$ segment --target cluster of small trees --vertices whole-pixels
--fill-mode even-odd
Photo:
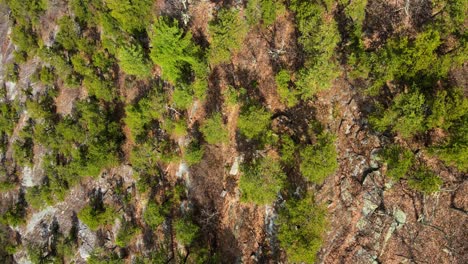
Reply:
[[[105,168],[118,164],[119,160],[118,151],[122,137],[118,124],[112,120],[112,112],[105,109],[93,100],[78,102],[73,113],[64,117],[57,114],[53,103],[55,93],[51,89],[49,92],[27,102],[26,104],[30,118],[14,145],[14,156],[17,163],[21,165],[32,165],[33,155],[33,146],[38,143],[49,150],[44,158],[43,167],[46,176],[43,180],[43,184],[29,189],[27,193],[27,198],[30,204],[37,208],[41,207],[46,203],[52,204],[64,198],[68,189],[78,182],[81,177],[96,176]]]
[[[431,26],[425,27],[414,37],[403,36],[392,38],[376,49],[366,49],[363,44],[362,30],[367,0],[340,1],[270,0],[249,0],[243,10],[235,7],[218,9],[208,27],[209,47],[197,43],[189,30],[172,17],[153,17],[154,0],[69,0],[70,15],[65,15],[58,20],[59,29],[51,46],[42,43],[39,19],[47,7],[47,0],[4,0],[11,9],[13,25],[11,36],[16,46],[14,62],[7,66],[7,80],[18,82],[21,64],[37,55],[44,63],[30,80],[45,87],[45,92],[27,95],[25,104],[8,100],[3,87],[0,105],[0,150],[4,156],[15,126],[24,109],[27,120],[12,145],[15,166],[33,166],[35,145],[40,145],[47,150],[42,162],[45,175],[42,184],[27,189],[25,199],[32,208],[37,209],[64,199],[70,189],[85,176],[97,177],[103,170],[118,165],[123,159],[121,147],[124,137],[122,126],[129,129],[127,140],[132,148],[129,157],[137,183],[137,189],[151,197],[143,213],[144,226],[156,231],[165,221],[171,227],[177,242],[190,250],[187,262],[206,262],[217,258],[197,240],[202,234],[192,213],[181,210],[181,200],[185,199],[183,188],[167,181],[163,167],[169,163],[182,161],[190,167],[200,163],[210,145],[225,146],[233,138],[252,152],[241,167],[239,186],[242,202],[263,205],[275,204],[279,196],[287,199],[280,207],[278,239],[290,262],[314,262],[326,226],[326,210],[315,203],[312,194],[298,194],[298,184],[319,185],[338,168],[334,137],[326,131],[315,131],[310,127],[302,135],[277,131],[272,124],[273,114],[247,89],[230,86],[223,91],[224,109],[239,105],[236,136],[230,135],[223,111],[211,111],[199,127],[187,125],[189,110],[196,100],[205,101],[208,87],[209,67],[226,67],[235,53],[239,52],[250,30],[273,30],[276,19],[290,11],[294,16],[302,55],[299,68],[279,64],[275,80],[280,101],[289,109],[313,98],[318,92],[328,89],[341,72],[336,53],[341,42],[350,76],[366,85],[368,94],[375,98],[374,113],[369,116],[369,124],[378,132],[398,134],[407,141],[432,129],[442,129],[448,135],[439,143],[428,146],[427,151],[463,171],[468,170],[468,114],[468,101],[462,90],[453,86],[449,79],[449,72],[466,61],[466,42],[461,28],[465,20],[467,6],[458,1],[434,1],[441,11],[434,15]],[[387,175],[393,179],[405,181],[413,189],[427,194],[439,191],[442,179],[417,160],[411,151],[393,144],[383,149],[380,155],[387,167]],[[78,213],[79,219],[93,230],[112,224],[118,216],[113,206],[93,200]],[[72,113],[67,115],[56,113],[56,83],[63,83],[66,89],[85,88],[89,98],[74,102]],[[141,230],[136,221],[122,218],[121,227],[115,239],[116,245],[124,249]],[[0,219],[3,224],[18,225],[24,223],[25,205],[8,208]],[[62,237],[51,260],[66,258],[67,252],[77,246]],[[90,263],[118,262],[118,255],[97,251],[89,259]],[[346,16],[345,29],[350,35],[342,40],[335,17],[336,7]],[[145,86],[131,102],[126,102],[120,95],[132,85]],[[155,261],[167,261],[167,252],[161,251],[150,257]],[[7,189],[13,178],[7,170],[0,183]],[[31,259],[40,258],[42,250],[30,250]],[[163,186],[162,201],[152,197]]]
[[[353,1],[349,4],[344,4],[346,13],[352,20],[350,26],[354,31],[349,48],[349,63],[352,69],[350,75],[366,83],[368,94],[377,97],[376,112],[370,117],[370,122],[377,131],[397,134],[410,141],[414,136],[428,136],[428,131],[435,129],[444,129],[448,135],[442,142],[428,147],[427,151],[463,171],[467,168],[467,159],[462,150],[467,148],[466,137],[459,133],[466,125],[467,100],[459,88],[453,86],[449,76],[451,70],[460,66],[466,59],[466,41],[458,36],[463,35],[461,24],[466,18],[466,6],[459,1],[434,1],[434,10],[438,10],[420,31],[412,36],[403,35],[389,38],[383,46],[377,49],[366,50],[362,42],[362,24],[365,12],[365,1]]]

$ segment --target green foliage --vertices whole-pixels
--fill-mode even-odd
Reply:
[[[208,264],[221,263],[221,257],[219,253],[215,253],[213,254],[208,247],[195,247],[190,249],[190,253],[187,258],[187,263],[206,263]]]
[[[233,107],[231,106],[235,106],[240,103],[241,98],[246,94],[246,90],[247,89],[243,88],[238,89],[238,90],[231,86],[228,86],[223,92],[224,100],[227,105]]]
[[[82,129],[75,130],[87,136],[88,140],[92,140],[87,144],[85,146],[81,140],[80,157],[78,162],[80,167],[79,174],[85,176],[96,176],[103,168],[107,168],[118,164],[118,159],[117,155],[122,135],[119,125],[115,122],[110,120],[110,116],[112,112],[105,112],[105,110],[96,104],[89,102],[79,102],[77,105],[77,113],[80,118],[78,124]]]
[[[11,190],[15,189],[16,185],[15,183],[8,180],[1,180],[0,183],[0,193],[7,192]]]
[[[110,14],[106,12],[101,12],[99,21],[102,27],[101,38],[102,47],[107,50],[111,54],[117,54],[117,49],[128,37],[121,29],[117,20]]]
[[[272,25],[275,21],[277,16],[285,13],[286,11],[285,7],[280,0],[255,0],[247,2],[246,13],[247,20],[250,26],[255,25],[262,22],[265,27]]]
[[[449,138],[443,143],[437,146],[434,146],[431,150],[436,156],[450,165],[454,165],[460,170],[464,172],[468,172],[468,115],[465,111],[459,122],[455,123],[449,130]]]
[[[408,173],[410,169],[413,165],[415,161],[414,154],[409,150],[397,145],[392,145],[383,149],[380,155],[383,159],[383,160],[387,165],[387,175],[391,177],[392,179],[397,180],[404,178]]]
[[[152,0],[106,0],[104,1],[111,11],[110,13],[118,22],[121,28],[130,33],[134,33],[144,31],[151,17],[151,12],[153,4]]]
[[[237,52],[241,47],[242,43],[248,32],[248,27],[245,21],[240,16],[239,10],[232,8],[230,9],[221,9],[218,13],[216,19],[209,24],[209,33],[211,37],[209,60],[210,64],[215,65],[230,62],[231,54]]]
[[[194,165],[200,163],[203,158],[204,152],[204,148],[202,148],[198,142],[191,142],[187,147],[185,150],[184,155],[184,159],[187,163],[189,165]]]
[[[347,16],[349,16],[356,27],[360,31],[365,18],[366,12],[366,7],[368,0],[353,0],[351,1],[342,1],[348,3],[345,8],[345,12]]]
[[[35,33],[30,26],[31,25],[23,25],[17,24],[19,25],[15,25],[12,29],[11,36],[12,41],[18,46],[18,50],[19,52],[23,52],[29,54],[34,53],[36,49],[38,46],[37,41],[37,37]]]
[[[19,196],[17,201],[10,204],[6,211],[5,210],[1,216],[0,214],[0,223],[2,224],[11,226],[16,227],[18,226],[26,223],[26,218],[27,214],[26,207],[27,206],[26,202],[24,198],[24,193],[21,192]]]
[[[360,62],[365,71],[370,73],[368,77],[371,83],[369,89],[369,93],[375,95],[379,92],[381,87],[389,81],[403,81],[409,84],[416,83],[420,86],[430,85],[438,78],[447,76],[448,72],[453,65],[450,62],[452,54],[448,54],[440,57],[437,52],[442,43],[439,33],[440,32],[430,29],[418,34],[415,39],[411,40],[405,37],[389,40],[384,47],[373,53],[367,54]]]
[[[17,101],[12,102],[0,102],[0,148],[1,152],[6,151],[7,143],[8,143],[7,138],[12,135],[15,125],[19,118],[19,106]]]
[[[12,255],[16,252],[17,248],[17,247],[14,242],[11,235],[11,232],[8,227],[1,225],[0,226],[0,243],[3,247],[0,247],[0,259],[1,259],[7,262],[11,260],[13,263],[13,257]]]
[[[107,52],[103,51],[97,51],[93,54],[92,58],[92,62],[95,67],[104,71],[107,69],[111,68],[115,62],[113,57]]]
[[[366,14],[366,8],[368,0],[353,0],[351,1],[341,1],[341,3],[344,7],[344,12],[349,19],[349,23],[346,28],[350,35],[350,42],[348,47],[351,53],[350,56],[350,61],[354,60],[363,51],[364,47],[362,35],[363,35],[362,30]],[[352,61],[349,65],[353,65]]]
[[[115,91],[112,83],[108,81],[102,79],[95,75],[90,75],[92,76],[88,76],[83,80],[83,84],[86,88],[91,96],[95,96],[97,99],[101,99],[108,102],[112,101],[116,96],[116,91]]]
[[[433,6],[433,17],[435,20],[435,25],[437,29],[441,32],[445,34],[462,34],[466,31],[464,24],[466,20],[466,16],[468,12],[468,5],[462,0],[447,1],[445,0],[436,0],[431,2]]]
[[[26,51],[20,50],[15,50],[13,53],[13,60],[18,63],[25,63],[28,59],[28,55]]]
[[[296,105],[298,102],[297,95],[298,95],[297,91],[293,88],[291,88],[291,84],[292,82],[290,77],[290,73],[286,70],[282,69],[284,70],[279,71],[275,78],[278,93],[282,102],[286,104],[288,107],[292,107]]]
[[[169,152],[160,145],[164,145],[150,141],[143,143],[139,144],[133,148],[130,157],[130,161],[135,173],[134,172],[134,177],[138,179],[137,184],[138,190],[141,192],[145,192],[149,188],[157,185],[159,178],[159,170],[158,163],[159,161],[170,160],[174,154]]]
[[[76,183],[75,181],[78,179],[77,175],[59,175],[58,170],[53,163],[49,163],[44,165],[44,170],[47,175],[44,180],[44,184],[30,189],[26,195],[26,199],[31,206],[35,209],[40,209],[47,205],[53,205],[59,201],[63,201],[68,191],[70,186]],[[44,162],[49,162],[52,158],[49,156],[44,157]]]
[[[11,38],[17,47],[16,51],[14,53],[15,58],[18,62],[22,62],[26,61],[27,57],[32,57],[36,51],[38,46],[37,29],[39,26],[39,17],[46,10],[47,4],[47,0],[32,0],[28,1],[12,0],[3,0],[8,6],[11,12],[9,15],[10,19],[9,20],[14,22],[12,27]]]
[[[297,88],[303,100],[310,99],[314,96],[319,92],[330,88],[333,80],[337,78],[340,74],[339,70],[335,62],[331,61],[330,62],[330,58],[324,58],[315,63],[300,70],[298,79],[296,83]]]
[[[67,16],[63,16],[58,22],[59,27],[60,27],[56,37],[56,42],[60,44],[65,50],[72,50],[76,48],[79,37],[79,29],[71,17]]]
[[[130,242],[138,233],[139,232],[139,228],[132,223],[127,221],[122,218],[121,223],[122,223],[120,228],[115,239],[115,244],[121,248],[125,248]]]
[[[240,132],[249,139],[253,139],[258,137],[267,131],[270,125],[271,121],[271,115],[268,111],[261,107],[255,106],[245,107],[241,113],[239,117],[238,124],[237,124]]]
[[[32,137],[28,136],[20,139],[17,139],[13,144],[13,155],[15,160],[19,165],[23,166],[27,166],[31,167],[33,164],[33,156],[34,158],[33,149],[34,145]]]
[[[135,259],[134,263],[137,264],[162,264],[168,262],[168,256],[170,255],[169,251],[165,248],[161,247],[156,250],[153,250],[148,254],[144,256],[137,256]]]
[[[133,44],[128,46],[123,46],[118,49],[117,56],[118,61],[119,59],[119,64],[121,68],[124,72],[128,74],[138,76],[136,77],[142,78],[150,76],[151,72],[151,66],[149,62],[147,62],[142,49],[141,46]]]
[[[150,56],[154,63],[160,66],[162,70],[162,77],[174,84],[179,80],[183,80],[184,76],[189,76],[192,71],[198,76],[198,70],[203,71],[202,61],[199,57],[200,48],[193,42],[190,32],[186,33],[179,27],[177,21],[166,18],[159,18],[152,27],[152,29],[149,33],[151,41],[151,51]],[[187,73],[187,67],[189,70]]]
[[[282,162],[287,165],[292,165],[295,161],[296,155],[295,157],[297,147],[295,143],[290,136],[286,135],[282,135],[281,137],[281,141],[280,156]]]
[[[301,35],[298,40],[306,54],[306,60],[303,69],[300,71],[298,80],[296,84],[297,88],[300,92],[303,99],[310,99],[318,92],[324,90],[329,89],[333,80],[340,75],[336,60],[333,58],[334,52],[340,40],[337,24],[334,20],[329,18],[329,14],[331,11],[331,6],[325,6],[320,2],[312,2],[301,0],[294,0],[291,4],[291,9],[295,14],[297,27]]]
[[[310,55],[326,53],[328,58],[333,52],[336,45],[339,40],[339,36],[333,36],[336,31],[334,21],[327,21],[324,16],[332,10],[327,10],[327,7],[318,2],[314,1],[313,2],[301,0],[293,0],[290,7],[295,14],[297,27],[301,35],[298,41],[303,47],[305,52]],[[325,33],[323,35],[319,33]]]
[[[42,67],[39,73],[39,78],[42,83],[46,85],[51,85],[53,84],[55,80],[55,76],[53,70],[50,68],[46,67]]]
[[[34,101],[30,100],[26,101],[26,108],[30,117],[34,120],[37,121],[41,119],[48,120],[54,119],[55,113],[54,98],[52,97],[54,92],[50,89],[48,94],[40,96],[37,100],[38,101]]]
[[[39,22],[39,17],[47,8],[47,0],[31,0],[27,1],[15,0],[4,0],[9,7],[12,13],[14,18],[18,24],[24,24],[22,25],[31,24],[37,26]]]
[[[126,116],[124,120],[128,127],[130,128],[131,132],[132,139],[139,139],[139,137],[146,137],[145,133],[144,133],[153,120],[161,119],[165,111],[165,96],[159,93],[155,90],[144,97],[134,105],[129,105],[125,108]]]
[[[28,204],[30,206],[34,209],[39,210],[43,208],[46,204],[46,197],[42,197],[44,196],[44,191],[42,187],[42,190],[39,186],[35,186],[27,189],[26,195],[25,197]]]
[[[337,153],[334,144],[334,139],[331,135],[326,133],[321,133],[323,134],[318,135],[316,144],[312,145],[308,145],[300,151],[301,162],[300,167],[300,171],[304,177],[316,184],[320,184],[329,176],[335,172],[338,167],[337,157]]]
[[[187,131],[188,128],[185,120],[183,119],[176,120],[166,119],[164,122],[163,128],[167,131],[167,133],[171,135],[172,137],[177,138],[185,137],[186,136],[188,132]]]
[[[193,102],[193,97],[191,92],[188,88],[178,86],[174,91],[172,96],[172,100],[174,104],[178,109],[187,110]]]
[[[438,191],[443,182],[442,182],[441,178],[436,175],[431,171],[423,166],[415,166],[416,161],[413,153],[409,150],[397,145],[391,145],[391,146],[384,148],[380,154],[387,166],[387,175],[394,180],[407,179],[409,187],[415,190],[426,194],[430,194]]]
[[[15,63],[8,63],[6,66],[5,75],[6,81],[15,82],[17,82],[19,79],[19,65]]]
[[[278,193],[282,188],[286,180],[286,176],[281,167],[278,161],[270,157],[256,159],[250,164],[244,165],[242,168],[242,175],[240,179],[239,186],[242,194],[241,197],[241,201],[249,203],[250,202],[260,205],[272,204],[276,200]]]
[[[125,260],[120,257],[116,252],[106,249],[98,247],[94,249],[87,261],[88,264],[124,264]]]
[[[176,238],[178,242],[186,246],[189,246],[195,239],[198,236],[200,228],[191,221],[189,219],[183,218],[185,219],[179,219],[174,222],[174,227],[176,235]]]
[[[369,120],[372,125],[379,131],[385,131],[391,127],[392,132],[399,132],[404,138],[409,138],[418,133],[425,131],[426,129],[424,122],[424,111],[425,99],[424,95],[416,91],[409,93],[403,93],[396,96],[391,106],[387,109],[379,108],[376,115],[371,116]]]
[[[91,10],[93,7],[96,8],[95,3],[98,1],[88,0],[70,0],[69,3],[70,8],[75,16],[76,20],[78,21],[80,25],[84,26],[85,25],[94,25],[97,23],[98,17],[91,13]]]
[[[25,214],[24,209],[20,208],[17,204],[7,210],[0,218],[0,223],[11,226],[15,226],[15,227],[23,224],[26,223]]]
[[[311,197],[308,196],[299,200],[294,198],[287,200],[285,207],[281,209],[278,220],[279,231],[278,232],[278,238],[280,245],[285,251],[289,262],[294,263],[315,263],[316,255],[322,245],[323,237],[327,227],[326,209],[322,206],[316,205]]]
[[[84,56],[81,54],[76,54],[71,57],[71,61],[73,66],[73,70],[77,73],[83,76],[85,76],[89,79],[96,78],[98,77],[93,75],[93,69],[89,66],[91,66],[88,59]]]
[[[427,127],[430,128],[440,127],[438,128],[448,129],[461,118],[464,114],[468,112],[468,99],[464,97],[462,89],[456,89],[445,90],[438,92],[435,97],[430,103],[431,105],[430,109],[432,113],[426,118]]]
[[[141,143],[134,147],[131,153],[130,158],[131,163],[134,170],[135,171],[134,176],[138,179],[137,186],[140,192],[144,192],[149,188],[156,186],[160,178],[161,170],[158,164],[159,162],[168,163],[176,160],[178,154],[173,150],[176,148],[175,144],[167,138],[160,141],[154,138],[150,138],[145,142]]]
[[[50,64],[54,69],[57,75],[63,80],[69,80],[71,76],[73,69],[70,63],[60,54],[51,49],[44,48],[39,50],[38,54],[41,59],[45,62]]]
[[[210,118],[206,119],[200,128],[200,130],[203,134],[206,141],[210,144],[218,144],[227,143],[229,139],[229,133],[226,126],[223,121],[221,113],[217,113],[213,114]]]
[[[149,226],[154,230],[165,221],[166,216],[168,213],[167,207],[160,205],[153,201],[148,202],[148,203],[143,215],[143,218],[146,224]]]
[[[74,258],[77,252],[78,247],[77,238],[77,230],[76,226],[72,226],[70,233],[67,237],[61,234],[59,230],[58,225],[52,225],[50,240],[49,238],[48,243],[43,243],[35,241],[30,241],[27,246],[27,252],[29,259],[32,263],[66,263],[71,262]]]
[[[408,180],[408,185],[413,189],[421,192],[425,194],[431,194],[440,190],[440,188],[443,183],[442,179],[437,175],[433,172],[426,168],[420,168],[412,173],[410,178]]]
[[[85,102],[81,101],[76,102],[76,109],[72,116],[68,116],[60,119],[57,117],[34,125],[34,140],[48,148],[49,150],[42,163],[46,179],[40,190],[36,190],[35,199],[41,197],[47,204],[52,204],[63,199],[66,194],[68,189],[79,182],[81,177],[90,176],[97,176],[102,170],[116,165],[119,161],[119,149],[122,138],[120,127],[112,118],[113,113],[102,107],[92,100],[89,100]]]
[[[86,205],[78,214],[78,218],[86,225],[92,230],[94,231],[101,227],[101,226],[113,224],[116,214],[115,210],[111,207],[103,208],[98,210],[91,205]]]

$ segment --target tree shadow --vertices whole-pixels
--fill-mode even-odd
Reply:
[[[223,102],[223,98],[221,92],[221,85],[220,81],[222,77],[221,78],[221,73],[219,67],[215,67],[212,71],[209,77],[209,82],[208,89],[206,95],[206,103],[204,104],[205,110],[207,116],[211,116],[214,113],[219,112],[222,108]]]

